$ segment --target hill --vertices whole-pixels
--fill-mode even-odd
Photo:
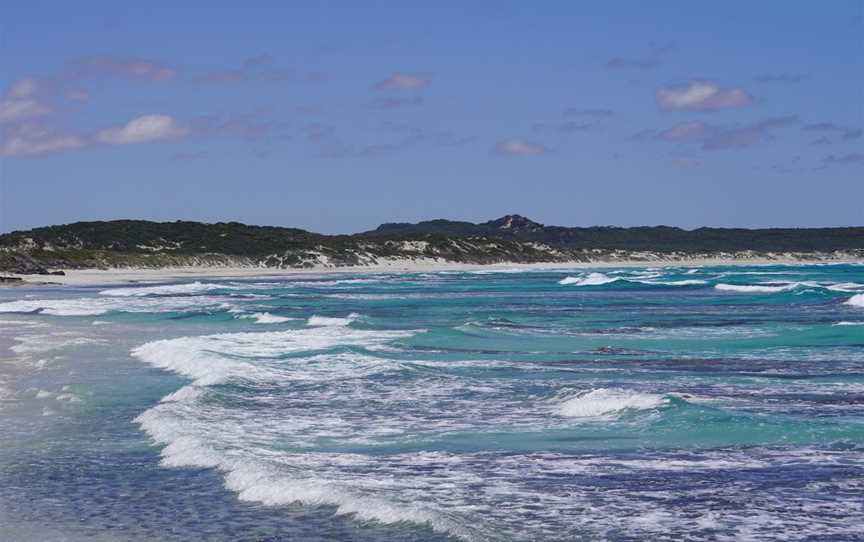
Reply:
[[[562,248],[649,251],[669,252],[680,251],[692,253],[750,251],[773,252],[786,251],[801,252],[864,249],[864,227],[828,228],[778,228],[756,229],[702,228],[691,230],[668,226],[634,227],[627,228],[610,226],[576,227],[546,226],[519,215],[507,215],[498,219],[478,224],[440,219],[416,223],[388,223],[364,234],[370,236],[417,236],[436,234],[462,237],[481,236],[539,242]]]
[[[479,264],[506,263],[678,260],[688,258],[795,258],[806,260],[864,257],[864,228],[770,229],[701,228],[692,230],[664,226],[627,228],[615,227],[574,228],[544,225],[519,215],[508,215],[479,224],[441,219],[416,223],[386,223],[371,231],[352,235],[325,235],[294,228],[249,225],[233,222],[211,224],[187,221],[163,222],[132,220],[81,222],[0,234],[0,271],[19,273],[44,273],[51,269],[126,267],[224,266],[294,268],[361,266],[406,261],[473,263]]]

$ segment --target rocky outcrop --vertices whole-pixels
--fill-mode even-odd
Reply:
[[[49,274],[49,270],[43,265],[32,257],[22,253],[7,251],[0,251],[0,270],[7,273],[45,275]]]

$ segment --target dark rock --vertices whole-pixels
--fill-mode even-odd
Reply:
[[[19,274],[38,274],[43,275],[48,273],[47,269],[41,265],[31,257],[27,255],[11,252],[0,252],[0,270],[10,273]]]

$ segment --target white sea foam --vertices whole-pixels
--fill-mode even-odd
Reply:
[[[32,328],[47,327],[47,324],[40,322],[21,320],[0,320],[0,326],[6,327],[7,326],[16,326],[21,327]]]
[[[347,327],[350,319],[346,318],[329,324],[320,324],[316,327],[283,331],[248,333],[233,333],[171,339],[149,342],[133,350],[133,355],[152,365],[190,377],[199,385],[209,385],[223,382],[232,377],[253,380],[265,381],[269,378],[290,378],[293,373],[275,370],[265,363],[255,363],[254,358],[276,358],[285,354],[300,352],[314,353],[338,345],[355,345],[372,348],[394,339],[413,335],[416,331],[393,331],[359,330]]]
[[[237,289],[237,286],[213,283],[204,283],[197,281],[190,283],[176,284],[156,286],[132,287],[113,288],[104,290],[99,292],[100,295],[118,297],[170,296],[173,295],[185,295],[202,293],[214,290]]]
[[[40,312],[46,314],[61,316],[82,315],[99,315],[104,314],[110,310],[106,308],[100,303],[94,303],[86,299],[62,299],[58,300],[21,300],[3,303],[0,303],[0,312],[9,313],[21,313]]]
[[[377,278],[358,278],[346,279],[324,280],[291,281],[283,285],[287,287],[313,287],[311,288],[342,286],[349,285],[357,285],[379,283],[385,279],[381,277]]]
[[[598,388],[568,398],[558,404],[556,410],[559,415],[567,417],[592,418],[615,416],[629,410],[645,410],[654,409],[668,404],[668,399],[661,395],[642,393],[628,390],[616,389]]]
[[[813,292],[819,289],[839,292],[854,293],[859,292],[864,285],[852,282],[837,283],[813,281],[768,281],[756,284],[735,284],[719,283],[715,285],[715,289],[723,291],[730,291],[746,293],[774,293],[806,288],[803,292]]]
[[[834,326],[864,326],[864,322],[842,321],[832,324]]]
[[[27,354],[42,353],[56,350],[67,349],[83,345],[104,343],[104,340],[79,336],[73,332],[58,332],[49,334],[13,337],[19,343],[10,347],[10,350],[18,354]]]
[[[361,317],[356,313],[352,313],[343,318],[333,317],[327,317],[315,315],[311,316],[307,321],[307,325],[312,326],[346,326]]]
[[[602,273],[596,272],[590,273],[587,276],[577,277],[568,276],[558,282],[562,285],[585,286],[593,286],[611,283],[622,279],[619,277],[610,277]]]
[[[858,307],[864,307],[864,294],[857,294],[848,299],[845,304]]]
[[[241,319],[253,319],[258,324],[271,324],[284,323],[289,321],[296,320],[296,318],[285,317],[272,314],[268,312],[261,313],[242,314],[237,317]]]
[[[281,435],[281,439],[320,427],[319,431],[364,431],[349,422],[342,423],[338,416],[328,419],[311,411],[308,421],[300,410],[293,416],[259,416],[251,420],[243,410],[199,401],[210,385],[217,384],[228,378],[251,379],[269,386],[295,379],[312,380],[349,379],[353,383],[368,376],[363,367],[371,371],[384,366],[398,367],[398,362],[347,352],[314,355],[316,351],[338,345],[361,345],[370,349],[396,338],[412,335],[414,331],[359,330],[347,327],[348,317],[339,322],[310,328],[278,332],[236,333],[153,341],[134,350],[132,354],[148,363],[194,378],[195,382],[165,397],[160,404],[144,412],[136,420],[153,439],[166,446],[161,452],[163,466],[217,468],[225,473],[226,486],[237,493],[240,499],[273,506],[291,503],[335,506],[337,514],[351,515],[359,520],[386,523],[412,522],[473,541],[472,530],[435,507],[432,501],[408,502],[399,497],[404,489],[397,476],[379,480],[371,488],[361,475],[348,473],[343,467],[354,463],[361,465],[366,457],[347,454],[277,453],[258,447],[252,435]],[[296,352],[314,354],[281,362],[280,356]],[[326,395],[321,400],[328,402],[335,400]]]
[[[283,505],[297,502],[309,505],[332,505],[337,507],[336,513],[340,515],[351,515],[361,521],[375,521],[387,524],[406,522],[429,525],[433,530],[456,535],[470,541],[476,538],[469,528],[460,525],[434,510],[428,503],[414,504],[395,504],[387,500],[368,495],[355,495],[350,488],[340,488],[340,484],[334,480],[300,479],[274,476],[272,470],[254,463],[250,465],[235,466],[226,477],[226,487],[238,493],[239,500],[257,502],[271,506]]]
[[[673,280],[666,281],[662,280],[657,280],[665,276],[661,273],[649,272],[631,272],[623,276],[611,276],[601,273],[595,272],[582,276],[568,276],[558,282],[562,285],[583,286],[597,286],[622,281],[649,285],[666,286],[681,286],[702,285],[707,284],[707,281],[699,279]],[[612,272],[612,274],[623,274],[628,272]]]
[[[715,289],[722,291],[726,291],[746,293],[775,293],[792,290],[797,287],[800,283],[791,283],[779,285],[758,284],[756,285],[739,285],[733,284],[719,283],[714,286]]]
[[[167,445],[161,452],[163,467],[182,467],[216,468],[225,472],[225,485],[230,490],[236,492],[240,501],[255,502],[270,506],[276,506],[297,503],[314,506],[327,505],[336,506],[336,514],[352,516],[361,521],[375,521],[386,524],[409,522],[428,526],[437,531],[453,534],[468,540],[477,539],[470,528],[463,526],[437,511],[428,502],[421,504],[396,503],[375,495],[375,491],[351,484],[346,480],[333,479],[324,472],[302,468],[309,457],[297,456],[283,456],[282,460],[295,459],[299,468],[286,467],[285,463],[256,459],[252,453],[240,460],[202,439],[185,433],[196,433],[185,428],[170,416],[164,416],[157,406],[135,419],[156,441]],[[351,462],[351,456],[330,454],[328,463]],[[385,486],[382,480],[379,486]]]
[[[864,284],[862,284],[851,282],[847,282],[843,283],[839,283],[831,284],[824,287],[827,289],[833,291],[843,292],[850,293],[854,293],[859,291],[864,288]]]
[[[635,281],[645,284],[657,285],[678,286],[702,285],[707,284],[707,281],[699,279],[689,279],[685,280],[666,281],[652,280],[641,280]]]
[[[38,313],[56,316],[98,316],[113,312],[132,312],[136,313],[230,308],[223,299],[215,298],[185,297],[166,297],[160,298],[140,297],[49,299],[40,300],[34,299],[21,300],[0,303],[0,313]]]

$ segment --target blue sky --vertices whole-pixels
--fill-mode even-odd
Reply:
[[[386,221],[413,221],[440,217],[481,221],[516,212],[545,223],[562,225],[791,226],[864,225],[864,1],[825,2],[395,2],[153,2],[15,3],[3,7],[0,113],[0,231],[75,221],[118,218],[224,220],[300,227],[326,233],[363,231]]]

